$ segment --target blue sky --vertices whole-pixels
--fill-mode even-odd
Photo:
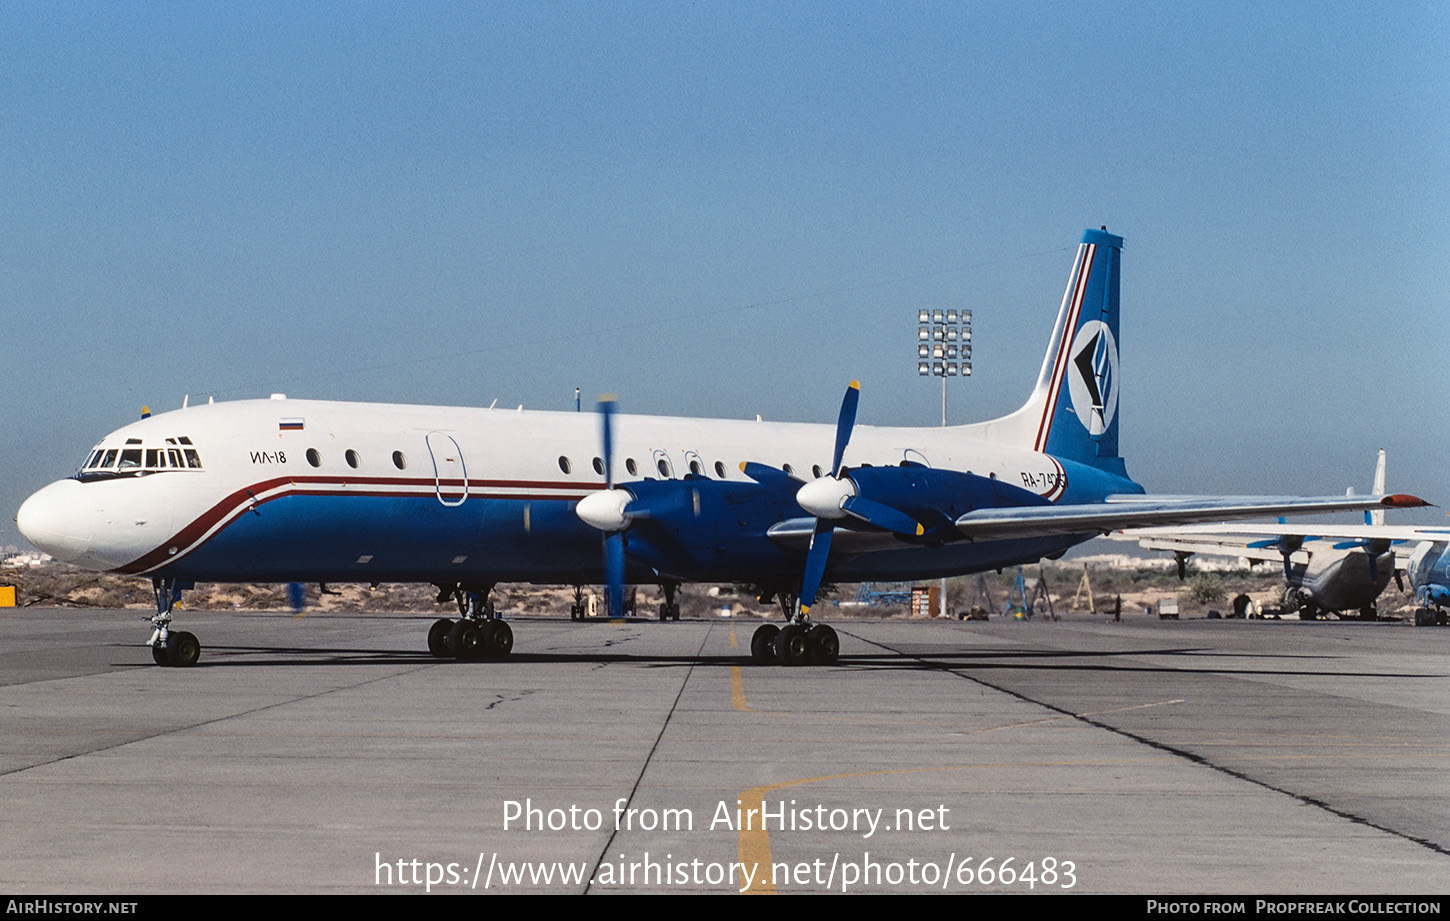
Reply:
[[[1444,354],[1450,320],[1450,20],[1445,4],[822,4],[686,3],[170,4],[0,5],[0,301],[5,319],[6,463],[0,543],[20,543],[12,517],[26,493],[73,470],[99,436],[137,417],[200,399],[259,395],[572,409],[574,390],[617,393],[626,412],[833,421],[846,382],[862,380],[862,423],[936,425],[939,389],[914,374],[914,311],[922,305],[975,311],[975,376],[951,387],[950,420],[971,422],[1015,409],[1034,377],[1081,229],[1103,225],[1123,236],[1122,447],[1131,473],[1152,491],[1309,494],[1368,487],[1376,449],[1389,449],[1391,486],[1450,505]]]

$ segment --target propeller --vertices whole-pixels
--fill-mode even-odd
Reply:
[[[797,503],[817,518],[809,546],[799,597],[801,613],[803,617],[815,602],[827,563],[836,520],[846,517],[843,507],[846,500],[855,496],[855,485],[840,477],[843,455],[855,423],[860,395],[859,382],[853,380],[847,388],[838,418],[832,464],[830,473],[802,486],[797,493]]]
[[[816,519],[808,549],[799,596],[801,614],[806,614],[816,599],[828,560],[836,523],[850,516],[877,527],[907,536],[920,537],[924,528],[911,516],[883,503],[860,496],[857,484],[844,473],[843,458],[855,424],[860,396],[860,382],[852,381],[846,391],[838,418],[830,472],[805,484],[780,469],[753,462],[741,463],[741,471],[763,485],[781,492],[794,492],[797,504]]]
[[[615,487],[613,476],[613,443],[612,420],[616,403],[612,396],[605,396],[597,403],[601,426],[602,460],[604,469],[605,489],[582,498],[576,506],[576,513],[584,522],[603,531],[603,562],[607,591],[607,610],[610,617],[623,617],[623,597],[626,562],[625,531],[633,520],[628,507],[633,498],[629,492]]]

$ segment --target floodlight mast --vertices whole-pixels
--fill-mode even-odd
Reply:
[[[918,376],[937,376],[941,378],[941,425],[946,427],[946,377],[967,377],[971,375],[971,324],[972,312],[968,310],[919,309],[917,313],[918,327]]]
[[[947,377],[969,377],[971,373],[972,312],[968,310],[919,309],[917,313],[918,329],[918,376],[938,376],[941,380],[941,426],[947,426]],[[942,578],[939,587],[939,617],[947,617],[946,579]]]

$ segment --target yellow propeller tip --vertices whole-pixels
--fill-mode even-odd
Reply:
[[[859,381],[855,380],[850,382],[849,389],[859,390],[860,386]]]

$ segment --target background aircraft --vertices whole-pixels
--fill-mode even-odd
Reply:
[[[1298,613],[1301,619],[1315,619],[1327,613],[1350,614],[1369,621],[1378,618],[1376,601],[1392,577],[1403,588],[1402,573],[1413,571],[1411,581],[1422,609],[1445,604],[1444,541],[1450,538],[1450,530],[1384,525],[1383,510],[1369,510],[1362,525],[1322,525],[1252,524],[1131,529],[1112,536],[1116,540],[1135,540],[1145,549],[1171,551],[1177,558],[1180,579],[1185,576],[1188,557],[1198,554],[1283,563],[1285,580],[1283,610]],[[1371,495],[1385,495],[1386,454],[1380,450]],[[1417,612],[1417,623],[1427,616]]]
[[[1412,497],[1146,497],[1118,455],[1120,237],[1089,229],[1078,248],[1036,384],[1022,408],[994,421],[948,428],[856,427],[859,385],[849,386],[835,426],[617,415],[605,400],[598,415],[292,400],[281,398],[201,405],[145,418],[103,437],[74,476],[43,488],[22,505],[16,523],[32,543],[64,561],[152,578],[157,603],[151,646],[157,664],[192,665],[201,653],[195,635],[169,629],[180,590],[197,581],[431,582],[458,601],[461,618],[435,622],[427,642],[434,655],[467,658],[506,656],[514,636],[488,599],[495,583],[608,584],[612,611],[618,613],[624,582],[661,584],[670,607],[678,585],[688,582],[745,582],[780,602],[786,626],[762,625],[751,643],[756,661],[834,663],[839,649],[834,630],[809,618],[821,581],[905,580],[964,574],[1057,556],[1097,534],[1130,527],[1423,504]]]

